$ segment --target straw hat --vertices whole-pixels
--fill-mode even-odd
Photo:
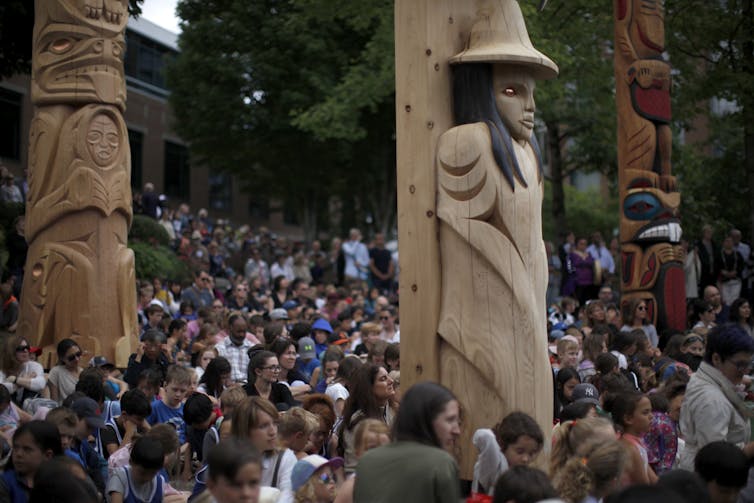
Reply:
[[[472,27],[466,47],[463,51],[449,60],[450,64],[471,63],[506,63],[523,65],[532,69],[535,73],[538,79],[550,79],[556,77],[558,73],[558,67],[553,61],[533,47],[528,35],[522,13],[517,1],[513,0],[494,0],[490,8],[480,11],[477,19]]]

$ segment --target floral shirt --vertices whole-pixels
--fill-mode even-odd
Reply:
[[[644,442],[646,446],[650,465],[658,476],[672,469],[678,447],[678,435],[676,423],[664,412],[653,411],[649,432],[644,437]]]

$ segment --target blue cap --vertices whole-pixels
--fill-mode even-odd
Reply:
[[[297,301],[293,300],[287,300],[282,304],[282,308],[287,310],[295,308],[299,305]]]

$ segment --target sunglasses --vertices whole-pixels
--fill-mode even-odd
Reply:
[[[382,316],[378,318],[381,320],[389,320],[389,316],[388,318],[387,316],[383,317]]]
[[[646,311],[646,306],[641,306],[637,307],[638,310],[641,311]]]
[[[16,353],[17,352],[25,352],[30,350],[30,347],[27,345],[20,345],[15,348]]]
[[[325,473],[324,473],[319,476],[319,480],[324,484],[328,484],[336,482],[334,477],[329,474]]]
[[[81,358],[82,354],[82,352],[80,351],[71,355],[66,358],[68,362],[72,362],[76,360]]]

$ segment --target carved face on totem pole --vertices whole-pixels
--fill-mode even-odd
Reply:
[[[497,64],[493,66],[493,85],[496,107],[500,116],[513,139],[519,142],[525,142],[530,140],[534,126],[535,103],[534,98],[535,80],[532,72],[521,66]]]
[[[34,56],[32,60],[32,100],[36,105],[63,103],[85,103],[96,102],[113,104],[124,109],[126,93],[122,58],[125,48],[123,32],[127,19],[127,0],[62,0],[51,3],[50,8],[41,11],[45,16],[41,23],[38,18],[34,28]]]
[[[638,57],[643,58],[658,56],[664,52],[664,0],[644,0],[638,1],[618,0],[619,13],[629,14],[634,21],[631,26],[631,37],[636,42],[634,48]],[[631,8],[630,14],[626,11]]]

